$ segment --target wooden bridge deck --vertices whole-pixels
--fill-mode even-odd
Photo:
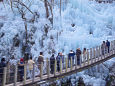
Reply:
[[[56,80],[64,77],[67,76],[71,75],[78,72],[82,71],[98,64],[100,64],[110,59],[115,57],[115,41],[112,41],[111,44],[110,49],[110,53],[106,53],[103,55],[102,56],[101,50],[101,46],[99,46],[95,48],[91,48],[89,53],[89,50],[88,49],[85,55],[82,55],[82,58],[86,58],[83,56],[87,56],[87,60],[82,62],[81,65],[78,66],[77,63],[72,66],[72,58],[71,60],[71,64],[70,68],[68,68],[67,57],[65,61],[66,65],[65,63],[65,67],[66,68],[62,69],[62,61],[60,61],[60,72],[57,72],[56,69],[56,60],[55,63],[55,69],[54,74],[51,74],[50,72],[49,65],[47,65],[48,71],[47,69],[47,74],[43,74],[42,72],[43,70],[41,69],[39,78],[38,76],[31,79],[26,79],[26,70],[24,73],[24,77],[25,77],[23,82],[17,82],[17,78],[14,83],[10,84],[6,84],[3,86],[20,86],[24,85],[27,86],[31,84],[37,83],[41,84],[39,83],[43,83]],[[15,78],[17,77],[16,75]]]

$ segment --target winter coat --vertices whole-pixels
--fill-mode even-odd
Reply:
[[[38,60],[38,67],[41,71],[41,63],[43,62],[44,64],[44,59],[42,55],[39,55]]]
[[[42,55],[39,55],[38,60],[38,64],[41,64],[43,62],[44,64],[44,59]]]
[[[35,62],[34,61],[30,59],[29,61],[28,59],[28,62],[29,70],[33,70],[33,65]]]
[[[106,50],[106,44],[103,43],[101,46],[102,51]]]
[[[0,73],[2,74],[4,69],[2,68],[6,67],[6,63],[5,62],[1,62],[0,65]]]
[[[76,52],[76,56],[80,56],[81,54],[81,50],[77,49]]]
[[[70,60],[72,56],[72,59],[74,59],[75,53],[76,52],[70,52],[68,55],[69,60]]]
[[[62,59],[62,63],[64,63],[64,56],[63,55],[59,55],[56,57],[57,63],[60,63],[61,58]]]
[[[54,65],[55,63],[55,58],[52,56],[50,59],[50,65]]]
[[[61,58],[59,54],[56,58],[58,64],[59,62],[60,64],[60,58]]]
[[[108,47],[110,46],[110,42],[108,40],[106,43],[107,48]]]

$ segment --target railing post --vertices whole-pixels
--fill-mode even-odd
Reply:
[[[6,82],[6,79],[7,67],[4,67],[3,70],[3,77],[2,86],[5,86]]]
[[[113,40],[112,43],[112,54],[115,54],[113,52],[114,48],[114,44],[113,46],[114,42]]]
[[[112,40],[110,43],[110,56],[112,53],[111,54],[112,51],[112,46],[113,48],[112,44]]]
[[[55,62],[54,71],[54,77],[56,75],[57,65],[57,60],[55,58]]]
[[[16,85],[17,81],[17,65],[15,65],[15,69],[14,76],[14,86],[18,86]]]
[[[86,53],[87,52],[83,53],[84,65],[85,66],[86,57]]]
[[[98,60],[99,62],[100,52],[100,47],[98,45],[98,53],[97,51],[98,55]]]
[[[41,62],[40,67],[40,79],[42,79],[43,73],[43,62]]]
[[[96,46],[96,61],[98,59],[99,55],[98,46]]]
[[[114,46],[113,44],[114,48],[114,55],[115,53],[115,39],[114,42]]]
[[[98,60],[100,60],[101,54],[101,46],[99,46],[99,55]]]
[[[103,58],[102,47],[100,45],[101,55],[101,61]]]
[[[72,70],[72,57],[70,57],[71,59],[71,63],[70,61],[71,65],[71,72]]]
[[[89,64],[89,50],[87,48],[87,56],[88,66]]]
[[[47,75],[49,79],[50,75],[50,65],[51,65],[53,64],[49,64],[49,62],[48,58],[46,59],[47,63]]]
[[[75,68],[77,69],[77,56],[75,54],[75,65],[76,67]]]
[[[93,48],[93,57],[96,63],[96,55],[95,48]]]
[[[68,58],[66,58],[66,71],[67,73],[68,63]]]
[[[33,63],[33,65],[32,76],[33,77],[32,82],[34,82],[35,76],[35,63]]]
[[[93,57],[92,52],[92,48],[90,48],[90,55],[91,65],[93,62]]]
[[[82,65],[82,53],[80,56],[80,69]]]
[[[9,83],[10,77],[10,65],[8,61],[7,68],[7,73],[6,77],[7,75],[6,82],[7,83]]]
[[[27,68],[27,64],[25,64],[24,67],[24,86],[26,83],[26,78]]]
[[[60,60],[60,74],[62,74],[62,57]]]

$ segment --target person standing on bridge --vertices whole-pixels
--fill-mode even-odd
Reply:
[[[72,59],[72,66],[74,64],[74,60],[75,52],[72,50],[71,49],[68,55],[68,68],[70,66],[71,62],[71,57]]]
[[[18,64],[19,73],[20,77],[20,81],[23,81],[24,71],[24,60],[25,59],[21,58],[19,63]]]
[[[62,52],[60,52],[60,57],[62,61],[62,68],[64,68],[64,54],[63,56]]]
[[[106,52],[106,44],[104,40],[101,46],[102,55],[104,55]]]
[[[32,78],[32,72],[34,67],[34,63],[36,63],[32,60],[32,56],[30,56],[30,59],[28,61],[29,70],[30,74],[30,78]]]
[[[4,67],[6,67],[5,58],[3,58],[1,59],[0,68],[0,86],[2,85],[3,77]]]
[[[60,54],[59,52],[56,58],[57,62],[57,70],[59,73],[60,69],[60,57],[61,59]]]
[[[54,54],[50,57],[50,62],[51,74],[55,73],[54,72],[55,59]]]
[[[110,50],[110,43],[107,39],[106,44],[108,54]]]
[[[81,64],[81,60],[80,55],[81,57],[81,51],[79,47],[76,51],[77,63],[77,65],[80,65]]]
[[[43,52],[40,52],[40,54],[38,58],[38,69],[41,70],[41,64],[45,62],[44,61]]]

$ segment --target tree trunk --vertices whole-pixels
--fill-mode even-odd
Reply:
[[[46,17],[48,18],[49,17],[49,13],[48,8],[47,0],[44,0],[44,3],[46,11]]]
[[[61,15],[61,3],[62,5],[61,0],[60,1],[60,17]]]

